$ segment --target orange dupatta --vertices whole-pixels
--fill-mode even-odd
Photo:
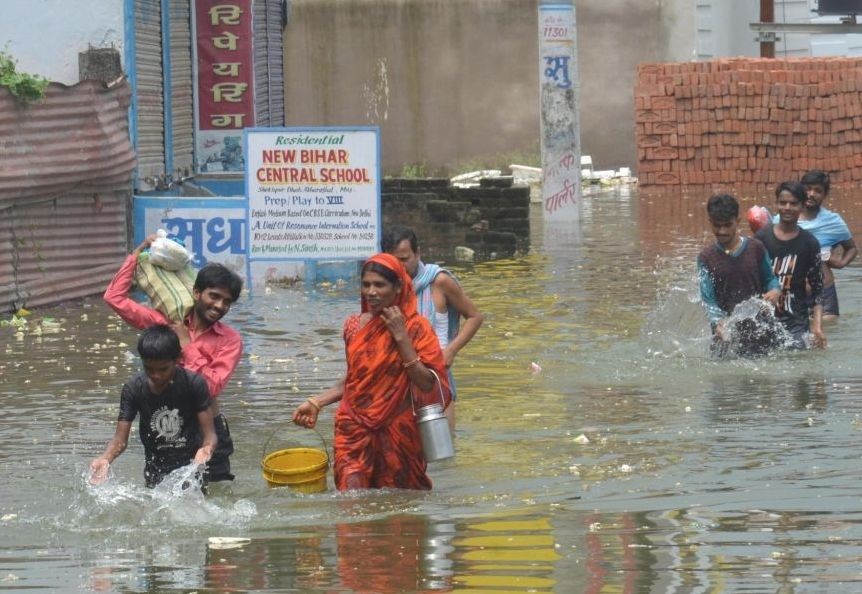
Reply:
[[[379,316],[375,316],[351,337],[345,336],[347,356],[347,371],[341,408],[358,423],[371,431],[387,425],[407,405],[411,384],[394,340]],[[371,257],[368,261],[380,264],[393,272],[399,277],[401,289],[393,304],[398,306],[404,316],[408,335],[423,364],[436,373],[441,383],[446,406],[451,398],[448,382],[448,373],[438,339],[428,321],[418,313],[416,297],[412,285],[412,281],[400,261],[390,254],[381,253]],[[431,393],[424,395],[417,389],[414,393],[424,402],[417,402],[417,407],[439,400],[439,392],[436,383]],[[361,305],[362,312],[368,312],[368,306],[363,297]]]

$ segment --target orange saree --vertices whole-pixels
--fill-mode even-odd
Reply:
[[[335,415],[334,464],[336,487],[340,490],[355,488],[380,488],[431,489],[431,482],[426,473],[427,465],[422,450],[421,441],[410,398],[411,383],[391,334],[378,315],[360,327],[360,315],[353,315],[344,322],[344,336],[347,359],[347,371],[341,403]],[[438,340],[428,321],[417,313],[416,299],[410,278],[399,261],[388,254],[378,254],[370,259],[397,273],[401,281],[401,290],[395,302],[404,315],[407,332],[423,364],[436,373],[440,381],[446,406],[450,400],[447,371]],[[439,389],[436,384],[427,395],[414,387],[418,407],[440,400]],[[362,312],[369,310],[363,300]]]

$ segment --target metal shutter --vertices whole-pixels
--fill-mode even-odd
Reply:
[[[284,108],[283,71],[283,27],[286,7],[283,0],[255,0],[253,5],[254,17],[255,100],[256,126],[283,126],[285,121]]]
[[[191,16],[190,7],[190,0],[171,0],[169,5],[171,82],[171,100],[173,155],[173,173],[175,179],[192,173],[194,154],[194,120],[193,97]]]
[[[137,131],[138,180],[135,187],[148,188],[149,184],[140,182],[143,178],[161,176],[165,171],[164,137],[162,45],[160,0],[135,0],[135,49],[136,71]]]

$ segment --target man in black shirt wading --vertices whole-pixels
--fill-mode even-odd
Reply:
[[[811,233],[799,227],[798,222],[806,197],[804,187],[796,182],[783,182],[775,191],[779,222],[758,232],[756,236],[765,246],[773,261],[773,270],[780,282],[781,296],[776,304],[775,316],[794,337],[793,347],[802,349],[809,346],[806,335],[810,332],[810,347],[825,348],[827,340],[822,328],[823,307],[821,297],[823,282],[819,243]],[[813,310],[809,310],[809,300],[814,304]]]

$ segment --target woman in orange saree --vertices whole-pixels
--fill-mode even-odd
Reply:
[[[435,334],[428,321],[417,312],[417,303],[411,280],[400,261],[388,254],[376,254],[363,265],[361,277],[361,313],[352,315],[345,320],[343,329],[347,361],[346,376],[332,388],[308,399],[295,410],[292,420],[299,425],[313,427],[322,408],[336,401],[341,401],[335,416],[334,467],[336,487],[340,490],[359,488],[384,488],[431,489],[431,484],[411,401],[411,389],[418,408],[439,401],[442,392],[445,407],[451,401],[444,358]]]

